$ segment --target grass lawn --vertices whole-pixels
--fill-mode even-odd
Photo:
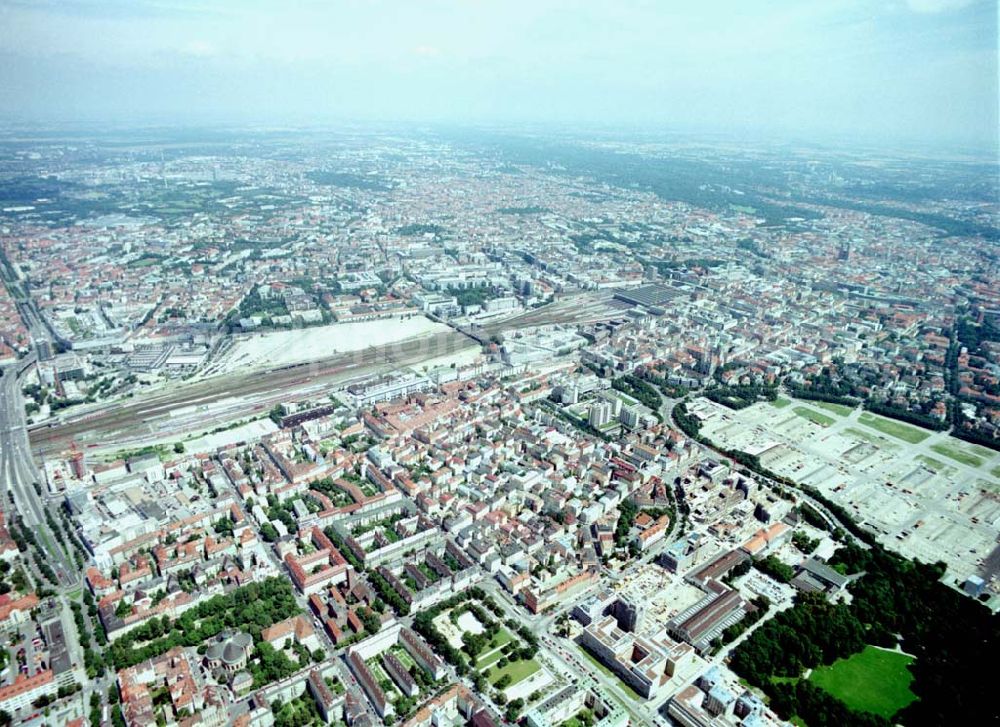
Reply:
[[[478,655],[475,666],[481,670],[485,669],[497,661],[503,656],[502,652],[502,648],[514,640],[507,628],[501,627],[497,633],[490,642]]]
[[[611,670],[599,661],[586,649],[580,646],[578,650],[594,667],[607,676],[618,679],[617,675]]]
[[[983,464],[983,460],[979,457],[967,451],[956,444],[948,442],[942,442],[931,445],[931,449],[937,453],[954,460],[972,467],[978,467]]]
[[[790,399],[779,397],[770,402],[771,406],[779,409],[784,408],[791,404]]]
[[[863,412],[859,418],[860,423],[889,435],[913,444],[919,443],[930,436],[930,432],[890,419]]]
[[[586,648],[578,647],[577,651],[583,655],[597,670],[617,681],[620,685],[624,693],[628,696],[632,696],[644,702],[645,698],[638,694],[633,688],[610,669],[604,665],[593,656]]]
[[[846,433],[857,438],[877,446],[891,450],[899,446],[872,432],[855,428],[847,428]]]
[[[834,419],[826,415],[805,407],[797,406],[792,410],[795,414],[817,424],[825,427],[835,423]]]
[[[974,453],[986,459],[990,459],[996,452],[990,448],[972,443],[967,443],[966,446]]]
[[[586,723],[580,719],[580,714],[588,710],[585,709],[561,724],[559,727],[584,727],[585,724],[593,724],[594,720],[592,718]]]
[[[365,662],[372,674],[379,683],[385,693],[388,700],[394,702],[403,695],[396,687],[395,683],[383,668],[379,662],[381,657],[377,657]]]
[[[490,642],[490,648],[500,648],[513,641],[513,637],[507,629],[502,626]]]
[[[996,466],[998,467],[994,467],[991,471],[991,474],[995,477],[996,477],[1000,478],[1000,466]]]
[[[818,401],[810,401],[811,405],[821,408],[834,413],[840,416],[848,416],[853,410],[853,408],[848,406],[835,403]]]
[[[914,660],[910,656],[868,646],[863,651],[848,658],[837,660],[834,664],[817,668],[810,674],[809,681],[841,700],[852,709],[869,712],[889,718],[899,710],[914,701],[916,697],[910,689],[913,676],[907,667]]]
[[[41,540],[41,542],[45,550],[49,551],[50,553],[54,552],[53,546],[44,529],[39,528],[37,532]]]
[[[490,668],[488,678],[491,684],[495,685],[505,674],[509,674],[511,678],[511,687],[532,675],[540,669],[538,662],[533,659],[508,663],[503,669]]]
[[[491,666],[502,658],[503,654],[502,649],[496,648],[498,649],[486,650],[477,657],[476,663],[476,667],[481,670],[484,670]]]
[[[943,470],[947,466],[942,462],[934,458],[924,455],[918,455],[917,459],[919,460],[930,469],[936,472]]]
[[[414,667],[416,663],[410,654],[405,650],[407,649],[397,646],[392,646],[391,651],[407,669]]]

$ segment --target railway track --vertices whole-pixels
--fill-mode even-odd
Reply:
[[[171,412],[193,406],[206,407],[205,427],[214,424],[210,408],[221,401],[236,398],[244,400],[234,413],[234,407],[228,406],[216,415],[231,421],[258,412],[262,396],[272,399],[290,398],[305,385],[319,386],[334,383],[347,377],[360,376],[382,368],[412,365],[441,356],[454,353],[470,345],[470,339],[451,331],[398,342],[392,345],[339,354],[316,362],[288,365],[262,372],[231,374],[181,385],[168,391],[154,393],[135,402],[113,404],[102,410],[85,412],[57,424],[35,428],[30,433],[32,449],[45,455],[67,450],[72,441],[93,442],[127,428],[147,425],[152,421],[170,417]]]

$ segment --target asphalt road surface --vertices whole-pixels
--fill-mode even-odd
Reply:
[[[26,428],[23,398],[16,368],[12,366],[6,368],[0,380],[0,496],[4,509],[8,509],[11,495],[25,527],[35,533],[37,542],[49,556],[48,561],[65,586],[76,582],[77,576],[66,553],[60,548],[45,519],[45,504],[35,491],[33,483],[43,481],[33,461]]]

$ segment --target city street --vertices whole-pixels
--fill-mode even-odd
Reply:
[[[35,533],[38,544],[49,555],[49,562],[64,587],[73,588],[79,583],[79,575],[75,571],[71,559],[59,544],[46,523],[45,504],[34,489],[33,483],[41,482],[41,475],[38,471],[33,460],[27,435],[21,385],[15,367],[7,367],[0,379],[0,497],[0,501],[13,504],[23,520],[25,528]],[[18,367],[24,368],[23,361]]]

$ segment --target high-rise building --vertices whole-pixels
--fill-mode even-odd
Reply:
[[[612,613],[615,617],[619,626],[623,631],[634,632],[638,630],[643,618],[644,610],[642,606],[620,597],[612,606]]]
[[[86,468],[84,458],[84,453],[80,451],[73,451],[69,458],[69,465],[74,477],[83,480],[86,476]]]
[[[592,404],[589,411],[588,421],[590,425],[596,428],[600,428],[608,424],[611,420],[613,408],[611,403],[607,401],[599,401]]]

